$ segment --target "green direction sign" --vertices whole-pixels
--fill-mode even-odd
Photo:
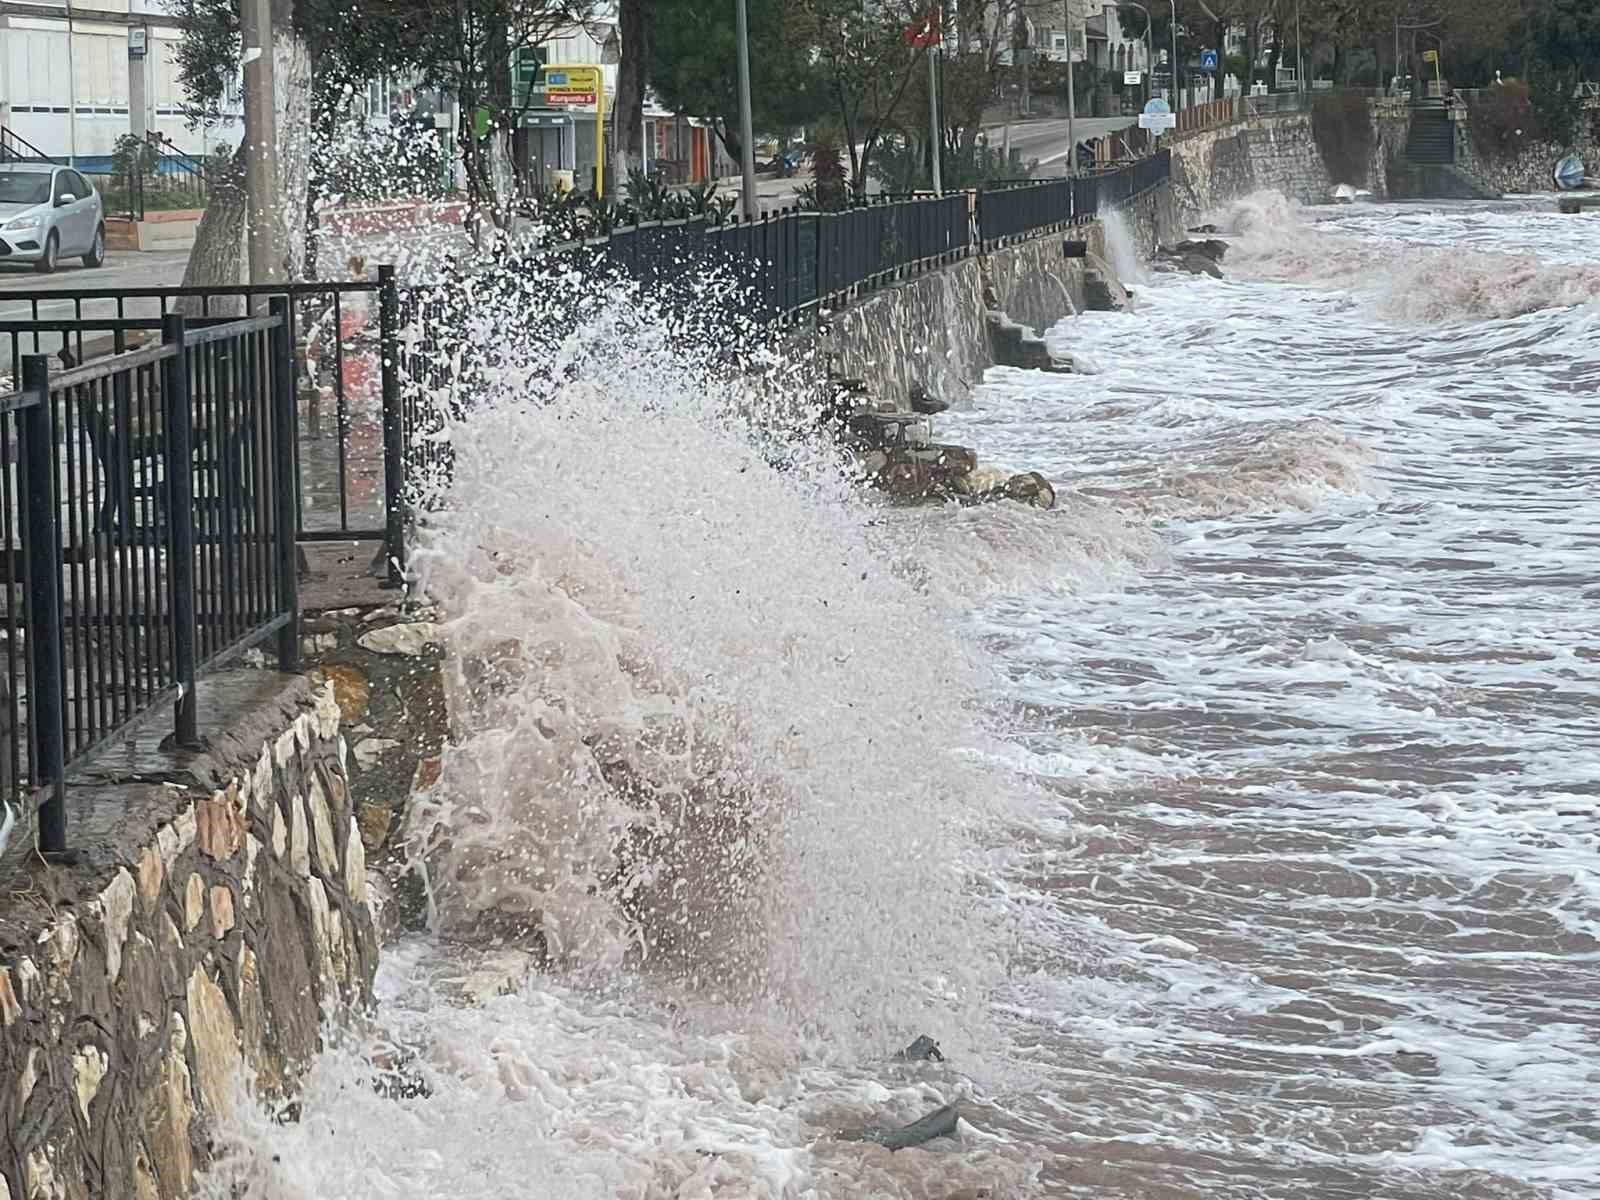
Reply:
[[[542,47],[523,47],[514,52],[512,64],[512,88],[513,108],[543,107],[546,83],[544,73],[547,51]]]

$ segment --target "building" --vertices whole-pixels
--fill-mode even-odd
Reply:
[[[214,125],[191,130],[184,119],[175,51],[182,31],[170,21],[162,0],[94,0],[94,8],[69,7],[61,0],[25,3],[0,2],[0,126],[47,156],[66,158],[87,171],[108,171],[117,139],[130,132],[159,131],[184,151],[198,156],[237,145],[242,136],[242,114],[236,104]]]
[[[614,161],[615,104],[617,77],[615,45],[607,46],[614,26],[601,20],[589,26],[566,30],[522,58],[528,66],[513,77],[533,88],[529,103],[523,107],[513,151],[519,173],[530,187],[549,188],[559,180],[587,190],[592,184],[596,155],[596,105],[554,107],[544,102],[539,69],[563,66],[597,66],[601,70],[605,88],[606,158]],[[658,171],[672,182],[693,182],[716,178],[734,171],[712,130],[702,121],[671,114],[647,91],[644,106],[644,165],[647,170]]]
[[[1151,53],[1144,40],[1145,28],[1141,21],[1134,21],[1131,28],[1124,28],[1119,15],[1119,5],[1109,0],[1074,0],[1071,40],[1075,51],[1074,62],[1083,62],[1107,72],[1145,71],[1150,67]],[[1049,58],[1064,62],[1068,45],[1068,32],[1059,16],[1053,22],[1042,25],[1041,39]]]

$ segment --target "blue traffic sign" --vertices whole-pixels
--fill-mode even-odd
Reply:
[[[1164,99],[1157,97],[1149,100],[1144,107],[1143,112],[1147,114],[1171,113],[1171,109],[1169,103]]]
[[[1218,67],[1218,53],[1214,50],[1202,50],[1200,54],[1199,65],[1201,70],[1208,71],[1215,71]]]

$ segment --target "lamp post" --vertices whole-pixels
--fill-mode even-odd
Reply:
[[[1146,97],[1147,101],[1153,89],[1151,81],[1151,67],[1153,63],[1153,55],[1150,43],[1153,21],[1151,11],[1136,0],[1122,0],[1130,7],[1135,7],[1145,15],[1147,24],[1143,37],[1143,41],[1146,52],[1145,65]]]
[[[744,215],[747,220],[753,220],[758,212],[755,176],[748,37],[747,0],[736,0],[737,54],[741,140],[742,193]]]
[[[1179,81],[1178,24],[1176,5],[1176,0],[1171,0],[1172,14],[1171,40],[1172,44],[1172,79],[1174,103],[1173,108],[1175,112],[1182,110],[1182,97]]]
[[[1301,5],[1300,0],[1296,0],[1296,42],[1298,90],[1303,94],[1305,90],[1303,44],[1301,34]]]
[[[1069,145],[1067,171],[1069,176],[1077,172],[1077,143],[1075,135],[1075,91],[1074,68],[1073,19],[1073,0],[1064,0],[1064,6],[1067,60],[1068,124]]]

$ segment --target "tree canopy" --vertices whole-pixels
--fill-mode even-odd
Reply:
[[[647,69],[649,84],[662,103],[672,110],[707,120],[732,157],[739,158],[737,47],[734,4],[708,4],[703,0],[652,0],[652,41]],[[793,7],[784,0],[748,0],[753,127],[760,132],[783,133],[815,121],[827,108],[822,76],[811,60],[810,48],[800,37]]]

